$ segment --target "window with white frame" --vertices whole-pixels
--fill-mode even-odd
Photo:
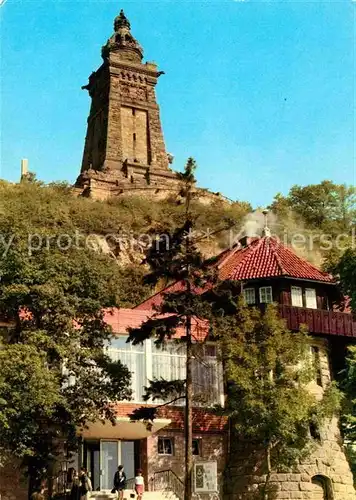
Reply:
[[[303,307],[303,297],[302,288],[300,287],[292,286],[291,289],[291,300],[292,306],[299,307]]]
[[[184,344],[179,344],[173,341],[157,346],[152,342],[152,379],[158,379],[162,378],[166,380],[171,380],[186,379],[186,352],[185,354],[186,349]]]
[[[243,294],[246,304],[251,305],[256,303],[256,299],[255,288],[247,288],[243,289]]]
[[[272,303],[273,301],[272,287],[270,286],[266,286],[268,287],[263,287],[259,288],[259,295],[260,303]]]
[[[306,307],[308,308],[317,309],[317,303],[316,290],[311,288],[306,288],[305,291],[305,295]]]
[[[127,336],[119,336],[112,338],[109,348],[108,349],[108,353],[113,361],[121,361],[129,370],[131,374],[131,378],[132,398],[136,401],[143,401],[144,388],[147,384],[146,367],[146,346],[143,344],[134,345],[131,343],[127,343]]]
[[[192,366],[193,378],[193,394],[194,400],[197,405],[210,406],[218,403],[223,405],[222,396],[224,391],[223,386],[223,380],[222,365],[217,359],[216,345],[204,344],[206,345],[196,345]]]
[[[186,380],[186,346],[184,342],[169,341],[157,347],[152,340],[147,340],[142,344],[135,346],[127,342],[127,336],[116,336],[108,348],[108,353],[113,360],[119,360],[126,365],[131,373],[132,395],[134,401],[143,403],[144,388],[153,379]],[[192,368],[193,374],[193,391],[196,406],[207,406],[217,404],[223,404],[223,376],[221,364],[217,359],[216,347],[212,345],[206,345],[196,344]],[[174,404],[185,404],[183,399]]]
[[[172,438],[158,437],[158,454],[161,455],[173,455],[174,453],[174,443]]]

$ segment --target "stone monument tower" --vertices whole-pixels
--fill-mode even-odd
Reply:
[[[155,87],[159,77],[163,72],[158,70],[155,63],[143,62],[143,49],[131,33],[131,26],[123,11],[114,20],[114,33],[102,49],[103,63],[98,70],[92,73],[87,85],[82,88],[88,90],[91,100],[81,171],[76,183],[77,190],[85,195],[101,199],[127,192],[168,191],[177,188],[176,174],[168,167],[172,157],[167,154],[161,126],[159,108],[156,101]]]

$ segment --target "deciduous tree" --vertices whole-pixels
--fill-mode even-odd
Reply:
[[[267,478],[262,490],[252,494],[251,498],[273,498],[273,488],[268,484],[272,472],[290,467],[310,451],[310,424],[315,428],[322,425],[324,420],[331,417],[339,406],[340,394],[337,388],[331,384],[324,394],[322,401],[318,401],[307,386],[313,379],[314,371],[310,354],[310,341],[305,332],[290,332],[280,318],[274,306],[270,305],[263,311],[248,307],[242,298],[238,298],[234,314],[224,314],[214,321],[214,331],[220,344],[225,376],[228,389],[226,406],[222,411],[231,418],[233,430],[231,441],[231,467],[238,466],[234,461],[244,449],[238,445],[250,443],[250,450],[260,450],[265,460],[261,470]],[[221,304],[231,302],[231,296],[229,301],[222,299]],[[252,452],[249,461],[254,461]]]
[[[71,220],[59,213],[55,203],[47,197],[47,204],[41,198],[56,190],[29,183],[11,187],[13,193],[2,198],[0,219],[0,319],[7,327],[2,329],[0,356],[0,449],[4,457],[10,452],[12,458],[18,457],[31,476],[30,493],[43,476],[52,477],[56,459],[62,455],[64,448],[71,449],[76,447],[76,432],[79,427],[99,418],[115,421],[115,411],[112,402],[129,397],[130,373],[122,364],[112,362],[105,353],[105,346],[113,333],[104,320],[104,310],[117,304],[117,291],[120,281],[119,269],[115,261],[109,257],[75,241],[76,234]],[[28,211],[29,206],[35,206],[35,212]],[[33,198],[37,194],[37,206]]]
[[[294,213],[299,219],[300,224],[304,225],[309,229],[322,230],[333,234],[334,235],[343,232],[348,233],[356,224],[356,188],[353,186],[339,185],[327,180],[319,184],[303,186],[296,185],[291,188],[287,196],[277,195],[274,200],[271,207],[282,219]]]

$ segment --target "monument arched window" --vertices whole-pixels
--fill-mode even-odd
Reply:
[[[313,490],[313,500],[334,500],[334,496],[333,493],[331,480],[327,476],[321,475],[317,475],[312,478]]]

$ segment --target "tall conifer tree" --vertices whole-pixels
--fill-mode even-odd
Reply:
[[[157,307],[153,316],[137,329],[131,329],[129,340],[135,344],[152,337],[156,339],[156,343],[160,344],[173,337],[178,328],[184,328],[186,335],[176,342],[184,343],[186,354],[186,379],[169,381],[163,380],[152,380],[146,391],[146,399],[164,399],[170,403],[181,399],[185,399],[185,423],[184,427],[185,441],[185,464],[184,499],[188,500],[192,499],[192,481],[193,459],[192,453],[193,387],[193,362],[197,341],[194,334],[194,324],[196,320],[205,320],[209,315],[206,302],[198,292],[214,282],[214,274],[198,249],[194,232],[195,219],[191,209],[191,201],[195,195],[194,191],[196,162],[189,157],[184,172],[180,174],[181,186],[180,194],[185,202],[185,219],[182,225],[170,235],[168,247],[165,239],[155,242],[148,252],[146,263],[150,265],[151,271],[145,280],[153,285],[162,281],[179,283],[179,290],[165,293],[162,304]],[[133,418],[140,419],[153,420],[159,406],[155,408],[141,408],[134,413]]]

